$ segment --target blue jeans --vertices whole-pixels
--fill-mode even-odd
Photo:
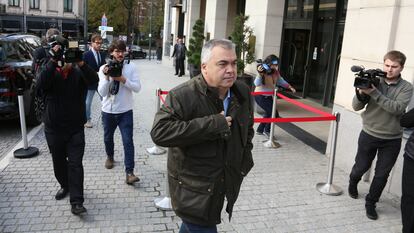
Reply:
[[[94,95],[96,90],[87,90],[86,101],[85,100],[86,110],[86,119],[89,120],[91,119],[91,107]]]
[[[272,116],[273,101],[273,97],[272,96],[256,95],[255,98],[256,103],[263,109],[265,113],[264,112],[263,118],[271,118]],[[257,129],[257,132],[263,133],[264,132],[270,133],[271,124],[269,123],[260,123]],[[279,117],[279,115],[277,111],[276,112],[276,117]]]
[[[179,233],[217,233],[217,229],[216,225],[212,226],[203,226],[186,222],[183,221],[179,231]]]
[[[104,136],[105,150],[108,157],[113,158],[114,156],[114,132],[118,126],[121,133],[124,151],[124,161],[125,169],[126,173],[131,173],[134,169],[134,155],[133,132],[133,114],[132,110],[131,110],[124,113],[114,114],[102,112],[102,118],[104,129]]]

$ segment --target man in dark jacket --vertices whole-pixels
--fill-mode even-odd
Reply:
[[[186,47],[183,43],[183,39],[181,38],[179,38],[176,45],[174,45],[174,48],[173,52],[172,57],[175,57],[175,75],[179,75],[177,76],[180,77],[185,74],[184,67],[185,58],[186,54]]]
[[[227,201],[226,210],[231,218],[232,210],[239,193],[242,181],[253,166],[253,160],[251,151],[253,147],[252,140],[254,134],[252,105],[249,89],[245,84],[236,80],[237,61],[234,44],[228,40],[221,40],[210,40],[203,47],[201,56],[202,66],[201,64],[202,74],[171,90],[164,105],[156,114],[151,134],[152,139],[157,145],[169,147],[168,158],[168,179],[173,208],[175,212],[183,221],[180,232],[192,232],[196,229],[201,229],[205,232],[217,232],[216,224],[221,222],[221,211],[226,197]]]
[[[63,199],[69,192],[70,196],[71,212],[76,215],[87,212],[83,205],[84,200],[83,193],[83,182],[84,178],[82,161],[84,152],[85,144],[84,125],[86,121],[85,112],[85,97],[87,86],[98,82],[98,77],[97,73],[81,60],[75,63],[64,63],[62,44],[55,44],[48,53],[52,55],[45,68],[41,72],[38,85],[44,94],[46,99],[46,110],[43,117],[45,134],[48,145],[52,155],[54,172],[55,176],[61,187],[55,195],[56,200]]]
[[[106,63],[104,54],[100,52],[101,46],[103,42],[103,41],[102,37],[98,34],[94,34],[91,38],[91,49],[84,53],[83,58],[83,59],[96,73],[98,72],[100,67]],[[99,84],[95,83],[92,85],[88,86],[88,87],[85,104],[86,104],[86,116],[87,122],[85,123],[85,127],[88,128],[92,128],[93,126],[91,120],[91,108],[94,95],[97,89],[98,85]]]
[[[410,233],[414,232],[414,133],[412,133],[406,143],[405,148],[403,167],[402,178],[402,184],[401,207],[402,223],[403,227],[402,232],[405,233]],[[402,116],[400,122],[403,127],[411,128],[414,127],[414,108]]]

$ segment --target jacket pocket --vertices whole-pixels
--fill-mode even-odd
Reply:
[[[174,209],[180,216],[180,213],[184,215],[202,219],[204,220],[208,220],[211,203],[212,198],[214,189],[214,184],[213,182],[201,180],[200,178],[187,176],[188,175],[182,175],[177,178],[170,176],[170,181],[174,182],[174,191],[171,193],[174,204]]]

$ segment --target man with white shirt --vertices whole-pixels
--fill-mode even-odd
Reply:
[[[141,88],[140,82],[136,68],[133,64],[124,63],[124,53],[126,50],[126,43],[120,40],[114,40],[111,44],[108,50],[111,58],[110,62],[106,65],[102,66],[99,71],[99,80],[98,91],[103,98],[102,103],[102,117],[104,129],[104,140],[107,157],[105,164],[106,169],[112,169],[114,165],[114,142],[113,138],[116,128],[119,127],[122,138],[124,150],[124,161],[126,176],[126,183],[130,185],[139,181],[138,177],[134,175],[134,155],[133,132],[133,92],[139,92]]]
[[[98,72],[100,67],[105,64],[105,58],[104,53],[100,52],[101,46],[103,42],[102,37],[98,34],[94,34],[91,38],[91,49],[83,54],[83,61],[84,61],[96,72]],[[91,115],[91,107],[94,95],[97,89],[98,85],[97,82],[96,84],[88,86],[88,88],[85,102],[86,106],[86,117],[87,121],[84,126],[87,128],[92,128]]]

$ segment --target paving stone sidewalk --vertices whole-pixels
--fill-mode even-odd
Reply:
[[[153,146],[149,134],[156,106],[155,89],[159,87],[166,91],[190,78],[188,76],[180,77],[174,76],[173,67],[169,67],[146,60],[135,60],[134,63],[138,66],[143,88],[141,92],[135,95],[134,116],[134,133],[136,173],[142,181],[133,186],[126,185],[123,164],[123,151],[121,137],[118,131],[115,135],[115,168],[110,170],[104,168],[105,155],[100,114],[100,104],[96,96],[93,100],[93,129],[85,129],[86,139],[86,148],[83,162],[85,170],[85,206],[88,211],[84,217],[72,216],[68,198],[58,201],[53,198],[58,186],[54,178],[51,159],[42,130],[33,138],[29,145],[39,147],[40,155],[34,158],[22,160],[12,159],[10,163],[0,174],[0,232],[177,232],[181,220],[171,211],[160,211],[154,205],[154,198],[165,196],[166,155],[148,155],[144,149]],[[254,153],[255,166],[246,178],[234,210],[232,221],[228,221],[227,214],[223,213],[223,223],[218,226],[219,232],[261,232],[372,232],[378,233],[401,232],[401,219],[398,198],[384,193],[377,207],[380,218],[376,221],[372,221],[365,217],[364,200],[361,196],[357,201],[344,194],[337,196],[321,195],[315,188],[316,183],[326,181],[328,158],[300,142],[277,127],[276,132],[278,140],[283,146],[277,149],[267,149],[262,146],[263,136],[254,136]],[[334,183],[346,190],[348,171],[335,169]],[[360,193],[363,197],[368,192],[368,183],[361,182]]]

